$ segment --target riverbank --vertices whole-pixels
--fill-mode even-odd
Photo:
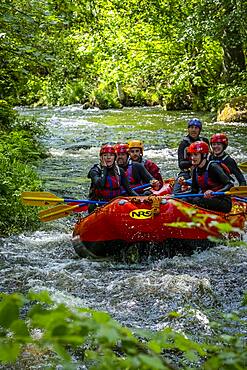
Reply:
[[[44,127],[34,120],[22,119],[15,110],[4,101],[0,101],[0,128],[1,132],[0,139],[0,229],[0,235],[3,236],[37,228],[38,222],[36,211],[33,209],[29,209],[21,204],[20,195],[23,190],[37,190],[41,188],[41,181],[35,170],[38,160],[46,157],[46,152],[44,148],[40,143],[38,136],[44,134]]]

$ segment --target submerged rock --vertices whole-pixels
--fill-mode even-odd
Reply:
[[[243,96],[241,96],[234,98],[229,102],[223,105],[220,109],[217,116],[217,121],[232,122],[247,122],[247,95]]]

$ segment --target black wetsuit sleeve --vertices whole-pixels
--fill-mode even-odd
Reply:
[[[221,188],[216,191],[223,192],[228,191],[233,185],[233,184],[230,179],[221,167],[221,166],[216,163],[213,163],[209,166],[208,170],[208,174],[211,179],[217,183],[218,183],[222,184],[222,188]]]
[[[131,188],[127,177],[123,169],[121,168],[120,167],[121,184],[125,191],[126,191],[127,195],[134,196],[138,196],[138,194]]]
[[[233,174],[235,176],[240,186],[244,186],[246,185],[246,181],[244,176],[238,166],[236,162],[233,158],[229,157],[225,160],[225,163],[229,169],[232,175]]]
[[[189,145],[189,144],[187,141],[183,140],[179,145],[178,150],[178,165],[181,170],[186,170],[190,168],[192,164],[191,160],[189,160],[186,158],[187,154],[187,149]]]
[[[132,164],[133,168],[133,176],[135,180],[136,178],[138,182],[148,183],[152,180],[154,179],[144,166],[141,164],[136,162]]]
[[[102,189],[104,188],[106,181],[107,173],[107,169],[106,167],[100,168],[99,166],[95,165],[90,170],[87,177],[91,179],[91,184],[93,188]]]

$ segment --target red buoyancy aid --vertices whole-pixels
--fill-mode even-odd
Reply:
[[[128,165],[128,167],[126,171],[125,172],[125,173],[128,178],[129,183],[131,187],[132,188],[142,185],[142,181],[141,183],[137,183],[134,178],[133,175],[133,168],[132,163],[131,161]]]
[[[196,176],[198,184],[198,185],[203,193],[207,190],[212,190],[216,192],[222,188],[222,184],[210,178],[209,174],[208,169],[211,163],[213,163],[214,162],[209,162],[204,173],[202,175],[198,175],[197,170],[196,171]]]
[[[205,173],[203,175],[197,176],[197,181],[199,186],[203,193],[207,190],[210,190],[217,191],[222,188],[222,184],[217,183],[213,181],[209,176],[206,183],[206,181],[205,176],[206,178]]]
[[[225,160],[230,156],[227,154],[225,154],[222,158],[218,159],[210,159],[209,162],[212,163],[216,163],[220,165],[224,171],[228,176],[231,174],[231,170],[229,168],[224,162],[224,160]]]
[[[161,188],[163,184],[163,180],[161,175],[159,171],[159,167],[153,162],[152,161],[147,159],[148,160],[144,160],[143,165],[144,163],[144,166],[147,170],[153,177],[155,179],[159,181],[160,182],[160,186]]]
[[[126,169],[125,173],[128,178],[129,183],[130,185],[134,185],[135,184],[135,180],[133,176],[133,170],[132,163],[129,163],[128,166],[127,171]]]
[[[104,189],[94,189],[94,194],[96,198],[101,199],[109,200],[121,195],[121,186],[120,188],[121,181],[121,177],[120,175],[116,175],[114,176],[108,176],[107,175]]]

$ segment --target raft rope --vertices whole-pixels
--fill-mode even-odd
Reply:
[[[153,216],[158,215],[160,212],[160,204],[162,200],[162,198],[161,196],[151,195],[149,196],[143,200],[140,200],[142,199],[134,197],[130,199],[131,203],[135,204],[139,204],[143,202],[144,203],[153,205],[152,206],[151,210],[153,215]]]

